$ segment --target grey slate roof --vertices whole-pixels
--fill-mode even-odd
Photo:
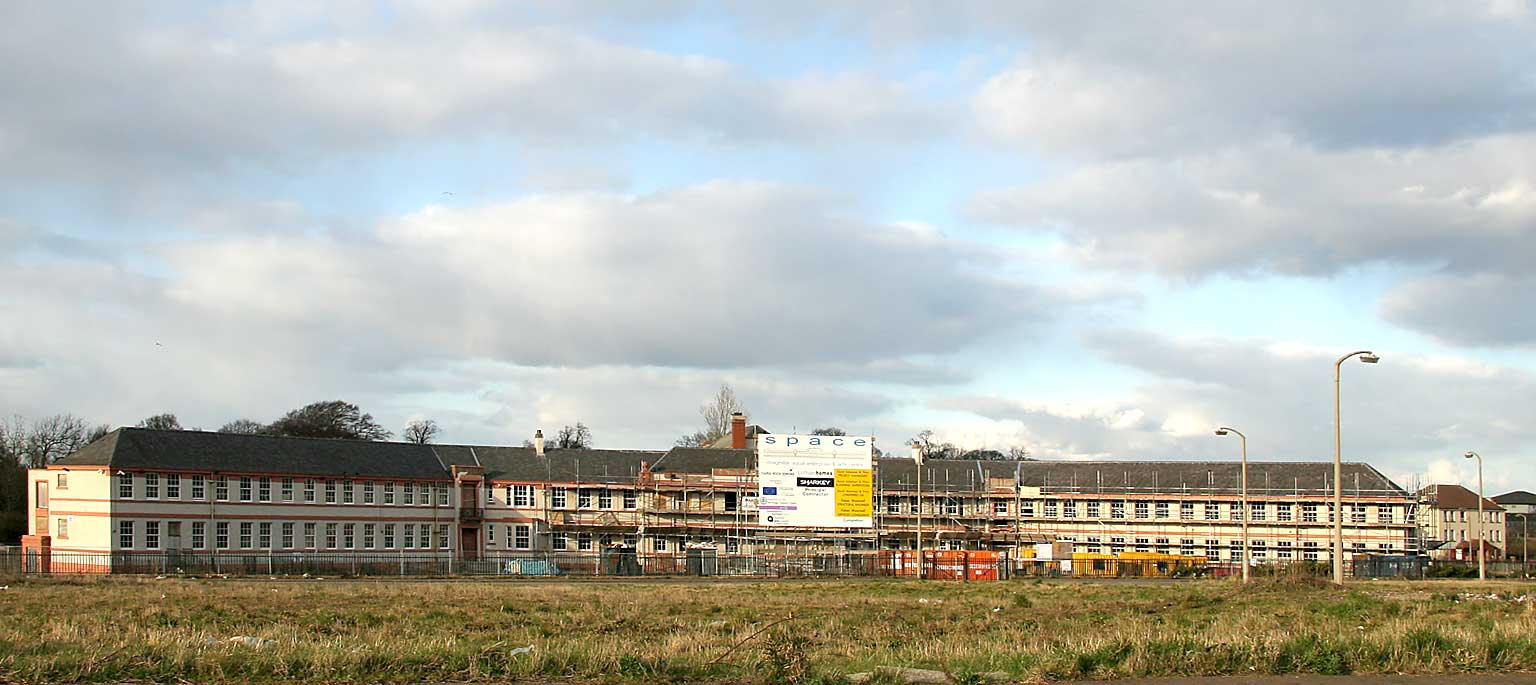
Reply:
[[[1521,491],[1517,490],[1497,496],[1492,498],[1493,501],[1501,505],[1509,504],[1514,505],[1536,505],[1536,495],[1528,491]]]
[[[530,447],[439,445],[297,438],[121,428],[56,463],[67,466],[102,466],[131,469],[449,480],[451,465],[480,465],[490,480],[542,482],[632,483],[645,462],[655,474],[709,474],[712,469],[756,468],[755,449],[675,448],[665,451],[581,449],[548,450],[542,458]],[[1100,462],[928,460],[925,469],[924,489],[961,491],[984,486],[990,477],[1055,491],[1117,492],[1236,492],[1239,481],[1239,465],[1229,461]],[[1331,493],[1332,462],[1249,462],[1249,491],[1256,494]],[[1366,463],[1345,463],[1344,470],[1345,493],[1360,492],[1406,495],[1405,491]],[[911,459],[885,458],[876,460],[880,489],[889,491],[913,488],[917,472]]]
[[[950,489],[960,490],[984,484],[988,478],[1018,479],[1022,485],[1054,491],[1119,493],[1124,492],[1237,492],[1240,485],[1241,464],[1228,461],[1097,461],[1091,462],[1037,461],[926,460],[924,475],[925,490],[932,484],[947,483]],[[1249,491],[1253,494],[1284,494],[1332,492],[1333,463],[1329,462],[1249,462]],[[1366,463],[1343,463],[1344,492],[1362,491],[1407,495],[1406,491]],[[911,459],[878,459],[881,489],[909,489],[915,486],[916,468]]]
[[[416,479],[448,479],[447,471],[429,446],[402,443],[239,435],[197,431],[166,431],[132,428],[120,428],[79,451],[55,462],[61,466],[86,465],[138,470],[155,469],[210,472],[393,477]]]

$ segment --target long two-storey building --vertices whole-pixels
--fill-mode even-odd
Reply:
[[[857,530],[789,529],[757,525],[756,456],[738,422],[732,447],[646,451],[388,443],[122,428],[46,468],[29,471],[30,533],[23,546],[63,559],[71,554],[205,556],[293,553],[369,554],[477,560],[540,551],[592,553],[620,544],[642,555],[676,555],[687,545],[712,544],[721,555],[914,548],[920,510],[925,548],[1010,550],[1039,542],[1069,542],[1081,553],[1158,552],[1203,556],[1217,562],[1331,560],[1332,462],[1251,462],[1248,508],[1241,507],[1239,465],[1228,461],[1103,462],[930,460],[923,463],[923,491],[917,489],[917,464],[906,458],[875,459],[875,527]],[[1417,552],[1415,497],[1364,463],[1344,465],[1344,535],[1350,553]],[[1248,518],[1251,544],[1243,550],[1240,527]]]

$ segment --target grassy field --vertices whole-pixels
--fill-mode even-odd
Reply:
[[[842,683],[845,675],[885,665],[944,669],[961,682],[980,682],[976,674],[1001,671],[1020,681],[1154,675],[1501,671],[1536,670],[1536,614],[1525,594],[1536,598],[1536,586],[1522,583],[1365,583],[1343,590],[1299,582],[1267,581],[1245,589],[1229,580],[1163,584],[1013,581],[982,583],[871,581],[713,583],[357,583],[332,580],[278,581],[112,579],[13,583],[0,593],[0,682],[200,682],[296,681],[338,683],[515,680],[633,683],[667,681]],[[238,635],[272,642],[231,642]]]

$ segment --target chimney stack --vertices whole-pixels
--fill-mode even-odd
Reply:
[[[537,455],[541,457],[545,455],[545,440],[541,430],[536,430],[533,442]]]
[[[733,449],[742,449],[746,448],[746,419],[743,413],[739,412],[734,412],[731,417],[731,445]]]

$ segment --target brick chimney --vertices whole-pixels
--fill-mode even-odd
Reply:
[[[731,417],[731,447],[734,449],[742,449],[746,448],[746,419],[742,412],[734,412]]]
[[[536,454],[541,457],[545,455],[545,439],[542,434],[542,430],[536,430],[536,431],[533,441]]]

